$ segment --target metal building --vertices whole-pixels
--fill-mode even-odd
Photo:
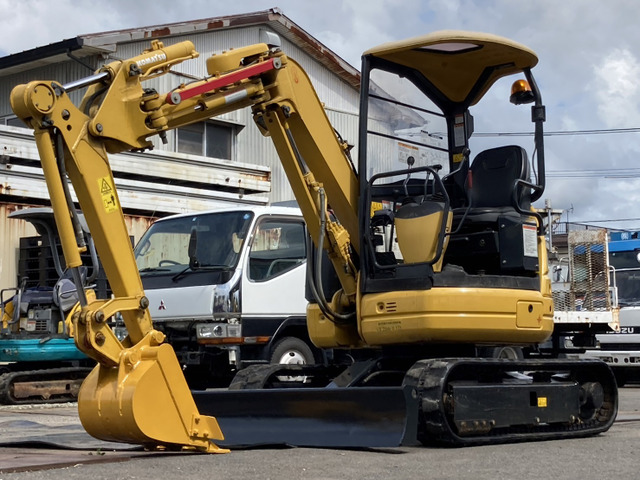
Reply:
[[[21,126],[8,103],[13,86],[37,79],[54,79],[64,84],[90,75],[103,64],[135,56],[149,48],[151,40],[160,40],[165,46],[186,40],[192,41],[200,54],[199,58],[176,65],[170,73],[144,84],[166,93],[179,84],[202,78],[206,73],[205,60],[211,55],[231,48],[278,39],[283,51],[302,65],[310,77],[333,124],[347,142],[355,143],[357,130],[359,72],[320,43],[277,9],[147,27],[82,35],[30,50],[0,58],[0,243],[0,289],[15,285],[18,243],[19,237],[36,233],[21,221],[7,219],[7,215],[15,209],[48,204],[48,196],[31,130]],[[167,145],[154,138],[154,150],[143,153],[128,153],[110,156],[111,164],[131,234],[137,239],[152,219],[169,214],[208,209],[231,204],[261,204],[292,199],[293,195],[272,143],[254,127],[249,109],[243,109],[204,123],[169,132]],[[72,98],[78,101],[83,92],[72,92]]]

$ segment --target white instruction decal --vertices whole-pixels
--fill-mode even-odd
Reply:
[[[537,244],[537,229],[535,225],[527,224],[523,224],[523,246],[524,256],[531,257],[538,257]]]

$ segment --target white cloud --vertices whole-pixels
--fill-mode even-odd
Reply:
[[[0,43],[0,51],[6,54],[15,53],[67,39],[85,33],[121,28],[121,15],[115,10],[104,8],[92,8],[89,2],[80,2],[72,0],[60,0],[53,2],[30,0],[15,2],[8,0],[0,0],[0,9],[3,13],[0,23],[0,27],[3,33]]]
[[[630,125],[640,125],[640,86],[639,82],[640,74],[640,64],[634,54],[626,49],[614,49],[604,57],[600,64],[594,66],[594,81],[591,88],[594,92],[597,103],[597,110],[605,125],[610,128],[624,128]]]

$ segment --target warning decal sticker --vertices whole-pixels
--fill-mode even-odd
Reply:
[[[98,180],[103,205],[106,212],[109,213],[113,212],[119,209],[117,200],[115,190],[113,186],[109,177],[104,177]]]
[[[531,257],[538,257],[537,244],[537,229],[535,225],[529,224],[522,224],[523,232],[523,244],[524,256]]]

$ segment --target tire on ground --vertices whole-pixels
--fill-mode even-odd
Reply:
[[[295,337],[285,337],[278,341],[273,348],[270,360],[271,363],[278,364],[313,364],[315,360],[312,350],[303,340]]]
[[[511,346],[498,346],[494,347],[482,347],[478,349],[478,356],[484,358],[501,358],[515,360],[522,360],[524,357],[523,351],[521,347]]]

